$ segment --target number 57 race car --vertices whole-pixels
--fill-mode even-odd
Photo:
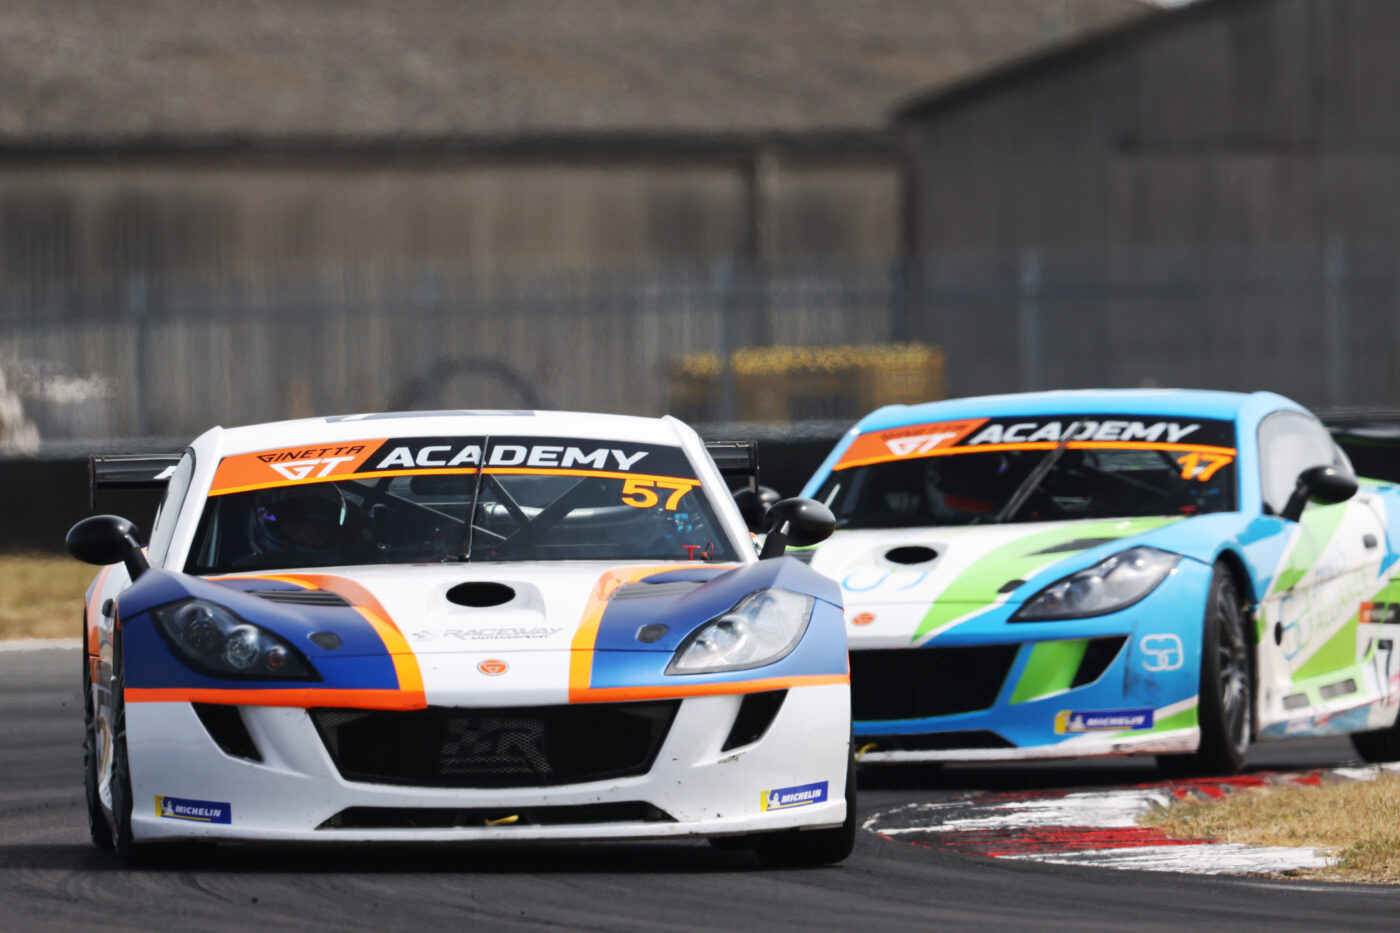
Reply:
[[[749,845],[769,864],[821,864],[842,860],[853,847],[855,815],[846,648],[838,586],[782,553],[786,543],[812,544],[830,533],[834,519],[816,503],[788,499],[768,510],[762,556],[714,458],[751,473],[752,448],[720,444],[713,458],[693,431],[676,420],[539,412],[438,412],[327,418],[208,431],[178,457],[93,458],[93,487],[163,484],[164,496],[146,549],[130,521],[100,514],[74,525],[66,541],[74,557],[104,566],[89,590],[85,614],[86,789],[92,841],[127,858],[142,844],[165,841],[426,842],[724,837],[725,847]]]
[[[1347,732],[1367,760],[1400,759],[1400,582],[1400,489],[1354,476],[1350,463],[1312,414],[1280,395],[1191,391],[1104,391],[1009,395],[884,408],[863,419],[837,446],[804,491],[835,511],[839,531],[805,557],[843,587],[848,622],[856,741],[863,761],[992,760],[1154,753],[1167,772],[1240,770],[1251,741]]]

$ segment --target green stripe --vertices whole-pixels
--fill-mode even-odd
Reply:
[[[1120,538],[1143,533],[1179,520],[1175,517],[1153,517],[1062,525],[1018,538],[988,552],[947,586],[921,621],[913,637],[914,642],[942,630],[958,620],[995,604],[1004,595],[997,592],[1010,581],[1027,579],[1046,567],[1079,551],[1069,550],[1045,554],[1040,552],[1081,539]]]
[[[1271,592],[1280,592],[1293,588],[1313,566],[1319,556],[1334,536],[1352,503],[1345,502],[1340,504],[1324,506],[1314,505],[1305,510],[1287,564],[1275,580]]]
[[[1197,718],[1198,706],[1193,704],[1190,708],[1178,712],[1160,720],[1155,721],[1152,730],[1130,730],[1116,733],[1114,737],[1129,737],[1194,727],[1198,724]]]
[[[1087,649],[1088,639],[1043,642],[1033,645],[1027,662],[1010,701],[1012,705],[1043,697],[1069,689],[1079,665]]]
[[[1291,675],[1294,681],[1303,680],[1347,667],[1356,663],[1356,651],[1358,616],[1354,616]]]

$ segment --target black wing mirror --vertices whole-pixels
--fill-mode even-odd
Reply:
[[[73,526],[66,535],[65,544],[70,555],[81,561],[102,566],[124,561],[130,577],[134,581],[149,568],[149,564],[138,542],[139,530],[132,522],[116,515],[98,515],[84,519]]]
[[[767,511],[766,518],[767,536],[760,555],[761,559],[783,556],[789,544],[800,547],[812,546],[828,538],[836,528],[834,514],[824,505],[812,499],[800,498],[788,498],[773,504]]]
[[[756,491],[748,488],[742,489],[734,493],[733,497],[749,530],[754,533],[763,533],[766,528],[765,518],[768,510],[781,499],[780,493],[770,487],[759,486]]]
[[[1350,499],[1358,491],[1358,483],[1353,475],[1330,466],[1316,466],[1305,470],[1300,474],[1295,489],[1280,516],[1293,522],[1299,520],[1308,501],[1324,504],[1336,504]]]

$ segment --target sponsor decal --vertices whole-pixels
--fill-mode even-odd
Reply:
[[[413,438],[362,440],[333,445],[277,449],[227,457],[220,462],[210,495],[305,482],[399,473],[541,472],[557,471],[571,475],[604,474],[639,474],[634,487],[626,490],[639,508],[661,499],[673,511],[685,493],[700,483],[681,448],[662,445],[620,443],[594,439],[507,437],[421,437]]]
[[[876,618],[874,614],[869,612],[863,612],[855,615],[851,619],[851,623],[856,626],[864,626],[872,624]]]
[[[1361,602],[1358,624],[1393,624],[1400,623],[1400,603]]]
[[[1182,667],[1184,655],[1181,639],[1175,634],[1168,633],[1143,636],[1139,642],[1139,648],[1148,658],[1143,661],[1143,669],[1152,672],[1162,672],[1176,670]]]
[[[1136,447],[1189,451],[1188,458],[1181,459],[1183,478],[1208,481],[1215,472],[1233,461],[1235,453],[1233,423],[1216,419],[1186,419],[1120,415],[1085,414],[971,419],[928,423],[869,432],[856,437],[835,466],[834,470],[901,459],[974,452],[978,449],[1051,449],[1062,441],[1081,447]]]
[[[417,641],[444,639],[453,639],[461,641],[516,639],[546,639],[562,631],[561,627],[497,627],[476,629],[450,629],[443,631],[418,631],[410,634],[410,638]]]
[[[158,817],[208,823],[231,824],[231,807],[229,803],[180,798],[168,796],[155,795],[155,812]]]
[[[1097,731],[1147,730],[1152,728],[1154,723],[1154,710],[1150,708],[1134,709],[1081,711],[1069,710],[1060,711],[1055,718],[1055,730],[1056,734],[1078,733]]]
[[[828,799],[828,782],[823,781],[802,785],[763,791],[761,795],[760,811],[766,811],[791,808],[816,804]]]
[[[488,676],[497,676],[503,674],[509,669],[509,665],[505,661],[498,659],[487,659],[478,663],[477,667],[478,671]]]

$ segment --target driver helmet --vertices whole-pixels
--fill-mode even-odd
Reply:
[[[929,458],[924,478],[927,501],[933,506],[935,512],[972,514],[977,515],[993,513],[1010,489],[1007,472],[1009,464],[1003,453],[989,455],[952,455]]]
[[[258,493],[254,499],[249,518],[249,539],[255,553],[298,552],[317,552],[332,549],[343,537],[347,522],[348,505],[341,491],[331,482],[296,487],[271,489]]]

